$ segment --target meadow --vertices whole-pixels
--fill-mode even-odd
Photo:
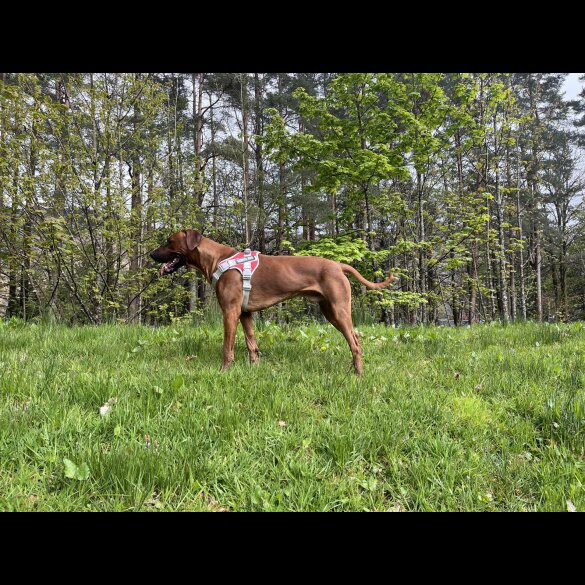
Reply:
[[[364,376],[357,380],[350,371],[350,353],[342,336],[328,324],[281,325],[257,322],[261,364],[250,367],[240,326],[236,342],[236,362],[228,373],[219,373],[222,333],[221,324],[178,324],[159,328],[119,325],[69,327],[12,320],[0,324],[0,510],[217,511],[560,511],[585,510],[585,327],[582,323],[485,325],[469,328],[424,327],[391,329],[378,325],[358,325],[364,353]]]

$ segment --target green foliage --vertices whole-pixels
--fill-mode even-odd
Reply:
[[[428,301],[425,295],[419,293],[406,291],[400,291],[389,289],[384,289],[380,291],[368,291],[368,295],[374,298],[377,306],[388,308],[397,305],[412,309],[416,309],[422,303],[427,303]]]
[[[584,246],[581,196],[583,185],[576,148],[582,137],[572,132],[570,107],[562,95],[563,74],[529,73],[350,73],[334,74],[238,73],[234,74],[184,73],[0,73],[0,315],[74,323],[139,322],[158,324],[200,317],[206,303],[200,275],[184,270],[169,279],[160,279],[147,254],[175,230],[193,227],[232,247],[251,245],[266,253],[297,252],[353,263],[368,279],[382,278],[389,268],[401,272],[404,286],[388,294],[399,319],[430,322],[442,312],[464,307],[488,320],[504,315],[503,304],[538,317],[537,297],[551,317],[569,319],[581,316],[583,279],[577,259]],[[542,257],[541,279],[536,279],[534,259],[538,248]],[[311,312],[293,305],[285,319]],[[379,313],[366,297],[361,307]],[[579,99],[571,106],[581,113]]]
[[[406,177],[408,173],[404,163],[404,144],[395,142],[393,133],[400,120],[401,113],[402,87],[387,74],[346,74],[335,77],[326,96],[321,98],[309,94],[303,87],[295,92],[301,116],[313,127],[320,138],[309,132],[290,132],[276,110],[270,110],[271,122],[267,125],[265,143],[268,151],[273,153],[276,161],[282,161],[292,157],[298,168],[312,167],[315,171],[310,188],[315,191],[323,190],[330,192],[339,189],[341,185],[349,185],[360,190],[371,181],[394,177]],[[386,101],[386,107],[381,109],[379,102],[381,94]]]
[[[89,479],[90,475],[89,468],[86,462],[81,464],[82,465],[77,465],[67,458],[63,458],[64,470],[64,474],[66,478],[73,479],[80,481],[85,481]]]
[[[317,256],[330,259],[338,262],[349,263],[354,261],[363,259],[367,252],[367,246],[363,239],[352,239],[349,235],[336,238],[331,238],[325,237],[315,242],[302,242],[301,249],[294,255],[303,256]]]

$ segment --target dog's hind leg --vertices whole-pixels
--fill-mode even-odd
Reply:
[[[359,337],[354,331],[351,316],[351,303],[333,304],[326,300],[319,303],[321,309],[327,320],[343,334],[350,348],[352,354],[355,373],[359,377],[362,373],[362,369],[361,350]]]
[[[244,331],[245,338],[251,364],[257,363],[259,358],[259,350],[254,333],[253,322],[253,318],[251,312],[245,312],[241,314],[240,318]]]

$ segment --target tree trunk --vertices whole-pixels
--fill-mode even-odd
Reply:
[[[284,251],[282,242],[285,238],[286,199],[285,165],[281,161],[278,166],[279,172],[279,183],[278,187],[279,191],[278,202],[278,225],[276,241],[276,250],[278,254],[282,254]]]
[[[369,249],[373,250],[374,243],[373,238],[372,232],[373,232],[371,215],[369,195],[369,190],[367,185],[364,190],[364,202],[365,206],[366,226],[366,240],[368,244]]]
[[[510,318],[513,322],[517,317],[517,301],[516,278],[516,257],[515,248],[511,245],[509,267],[509,280],[510,302]],[[506,181],[509,188],[513,185],[511,160],[510,153],[510,145],[506,144]],[[511,230],[512,226],[512,221],[510,221],[510,227],[508,233],[508,241],[512,243],[513,233]]]
[[[15,164],[13,176],[13,182],[10,231],[11,236],[10,241],[10,246],[13,247],[8,259],[8,295],[6,315],[10,317],[19,315],[18,307],[19,303],[17,295],[18,285],[18,272],[19,270],[17,238],[18,234],[18,201],[17,197],[19,184],[19,166]]]
[[[176,200],[177,178],[176,179],[175,159],[176,155],[175,151],[176,137],[176,121],[177,110],[176,105],[178,97],[177,94],[178,93],[177,78],[171,73],[171,86],[169,94],[169,100],[167,106],[167,130],[166,134],[167,144],[167,179],[166,183],[168,188],[169,201],[172,213],[174,211],[174,207]]]
[[[203,188],[202,165],[203,131],[203,103],[204,73],[192,74],[193,97],[192,112],[192,116],[194,132],[193,138],[194,150],[194,195],[195,213],[198,224],[203,222],[202,206],[204,193]],[[198,305],[203,303],[206,295],[205,282],[194,270],[190,285],[190,298],[189,309],[192,314],[195,311]]]
[[[200,215],[203,198],[202,159],[201,157],[203,144],[203,101],[204,73],[196,74],[192,73],[193,97],[193,104],[192,113],[194,132],[193,141],[194,139],[194,163],[195,167],[194,172],[194,199],[197,205],[197,214]]]
[[[567,241],[565,236],[563,233],[563,239],[561,245],[561,253],[559,261],[559,275],[561,299],[561,309],[563,316],[563,320],[567,321],[569,318],[569,310],[567,288],[566,278],[567,266],[566,257],[567,259]],[[563,226],[563,231],[566,229]]]
[[[531,237],[533,245],[531,252],[531,263],[535,272],[536,282],[536,307],[537,317],[539,321],[543,321],[542,290],[542,265],[541,242],[541,234],[539,212],[539,194],[537,186],[538,181],[540,124],[539,111],[537,106],[538,98],[535,94],[532,81],[533,79],[532,74],[529,74],[529,84],[528,84],[530,104],[530,108],[536,124],[536,129],[532,132],[531,139],[532,159],[527,170],[527,180],[530,191],[530,198],[532,227],[532,232]]]
[[[417,194],[418,208],[417,212],[418,230],[418,239],[421,244],[425,242],[425,236],[424,213],[423,206],[424,202],[423,197],[423,183],[421,174],[417,171],[416,177],[417,187]],[[419,264],[418,268],[419,272],[419,287],[421,295],[424,297],[427,291],[426,272],[426,252],[423,247],[419,251]],[[422,302],[420,306],[421,316],[421,322],[426,325],[427,322],[427,317],[426,304]]]
[[[255,181],[257,195],[258,219],[257,229],[258,237],[258,249],[262,254],[266,253],[265,215],[264,194],[264,167],[262,143],[256,140],[255,149],[256,176]],[[258,73],[254,73],[255,114],[255,135],[260,137],[263,133],[263,119],[262,96],[262,84]]]
[[[219,205],[217,183],[217,176],[216,159],[215,148],[216,144],[215,140],[216,136],[216,129],[213,114],[214,109],[210,106],[210,130],[211,134],[210,139],[210,143],[212,151],[212,193],[213,201],[212,224],[214,229],[214,233],[217,233],[218,227],[219,209]]]
[[[140,272],[141,268],[142,216],[142,167],[138,143],[134,144],[131,155],[131,165],[130,169],[132,194],[131,199],[131,236],[130,281],[131,281],[129,310],[128,317],[130,322],[140,322],[141,308],[141,283]],[[137,100],[134,106],[134,115],[133,124],[134,136],[138,137],[140,129],[140,121],[141,113],[139,104]],[[136,74],[135,81],[140,80],[140,74]]]
[[[98,241],[100,235],[97,229],[97,225],[103,221],[103,214],[102,203],[100,194],[101,182],[98,171],[98,158],[99,144],[95,102],[96,92],[94,86],[94,78],[92,73],[90,73],[90,112],[92,124],[92,186],[93,188],[91,206],[93,213],[87,214],[87,223],[92,246],[92,251],[93,255],[92,262],[95,268],[95,272],[93,276],[93,285],[89,294],[90,301],[93,316],[98,323],[102,321],[103,317],[103,297],[99,292],[103,285],[103,273],[100,274],[101,263],[98,249],[100,245]]]
[[[542,289],[542,265],[541,242],[541,236],[540,231],[537,227],[534,233],[535,245],[534,251],[535,259],[536,283],[536,297],[537,317],[539,321],[543,321]]]
[[[276,252],[281,255],[284,251],[282,243],[285,238],[285,227],[287,207],[287,202],[285,166],[284,161],[278,161],[278,224],[276,236]],[[283,97],[283,81],[282,74],[277,74],[277,86],[279,98]],[[281,99],[279,110],[279,115],[284,118],[286,111]]]
[[[495,318],[497,310],[496,307],[496,301],[494,295],[493,261],[493,252],[490,245],[491,233],[491,220],[488,218],[486,237],[486,262],[487,266],[486,281],[486,286],[489,292],[490,306],[491,311],[490,316],[490,320],[496,319]],[[491,217],[491,202],[488,200],[488,217]]]
[[[511,251],[510,260],[510,317],[513,322],[517,319],[517,299],[516,280],[515,276],[516,272],[515,268],[516,260],[516,256],[515,251]]]
[[[461,311],[460,302],[458,296],[456,292],[456,270],[452,268],[450,278],[451,282],[452,298],[451,300],[454,325],[458,327],[461,323]],[[456,255],[452,252],[450,252],[449,256],[452,260]]]
[[[557,265],[556,259],[555,259],[553,255],[550,266],[551,270],[551,276],[554,296],[555,314],[558,315],[560,310],[560,304],[559,283]]]
[[[521,244],[519,251],[519,269],[521,313],[523,321],[527,319],[527,313],[526,290],[524,264],[524,241],[522,227],[523,223],[522,218],[520,198],[520,189],[519,172],[518,170],[517,187],[518,185],[516,207],[517,214],[518,238]]]
[[[114,290],[115,283],[114,266],[115,262],[114,253],[114,239],[113,235],[114,223],[114,204],[112,196],[111,179],[111,163],[109,155],[105,162],[104,176],[106,192],[106,201],[105,222],[106,228],[104,232],[105,277],[105,288],[104,292],[107,299],[113,303],[115,301]],[[114,307],[108,308],[107,302],[104,311],[105,317],[112,320],[116,318],[116,311]]]
[[[471,261],[468,265],[468,273],[470,281],[469,304],[468,316],[470,324],[476,323],[477,318],[477,292],[479,284],[477,268],[478,242],[474,241],[471,252]]]
[[[247,74],[242,73],[240,77],[241,103],[242,111],[242,153],[243,175],[243,189],[244,211],[244,231],[245,245],[250,246],[252,235],[252,231],[250,223],[249,210],[249,146],[248,123],[249,118],[247,92]]]
[[[0,162],[9,157],[5,150],[7,146],[7,136],[6,109],[4,105],[4,100],[0,98]],[[7,306],[5,298],[7,302],[8,286],[3,273],[8,274],[9,270],[8,264],[5,272],[4,267],[4,261],[0,257],[0,319],[5,316]],[[0,171],[0,220],[4,223],[8,224],[8,215],[4,200],[5,182],[4,173]],[[6,73],[2,73],[2,86],[6,81]],[[0,249],[5,248],[2,245]]]
[[[498,287],[498,306],[500,317],[506,323],[509,319],[507,282],[506,273],[506,255],[505,244],[504,221],[504,204],[502,192],[500,188],[498,163],[496,163],[495,174],[495,185],[496,195],[495,199],[496,207],[496,213],[498,224],[498,246],[497,265]],[[494,131],[496,130],[494,119]]]

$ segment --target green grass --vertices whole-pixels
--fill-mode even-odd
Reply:
[[[220,326],[179,326],[154,329],[136,326],[66,327],[9,322],[0,325],[0,510],[525,510],[567,510],[567,499],[579,510],[585,510],[585,327],[580,323],[565,325],[524,324],[467,329],[437,328],[387,329],[381,326],[361,326],[365,374],[359,381],[350,372],[350,354],[342,336],[329,325],[294,326],[256,325],[262,357],[259,367],[249,367],[240,327],[236,343],[236,363],[227,374],[219,374],[222,333]],[[66,478],[64,458],[90,470],[88,479]],[[107,415],[101,416],[98,409],[113,397],[117,400]]]

